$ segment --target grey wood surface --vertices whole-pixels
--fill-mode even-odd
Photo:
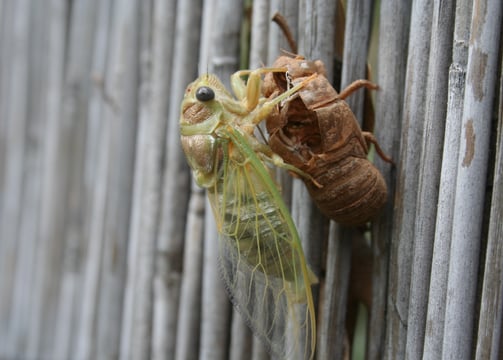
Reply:
[[[394,167],[373,156],[388,185],[389,199],[378,218],[365,229],[345,229],[323,217],[312,201],[302,182],[281,171],[277,178],[300,235],[308,263],[321,281],[313,287],[317,317],[317,359],[344,358],[387,359],[500,359],[503,355],[503,250],[502,205],[503,144],[502,1],[397,0],[347,0],[341,9],[335,1],[117,0],[0,0],[0,359],[267,359],[272,358],[230,304],[218,271],[218,236],[215,222],[203,190],[193,182],[179,142],[179,108],[187,84],[204,72],[216,73],[229,89],[230,75],[244,64],[253,69],[270,65],[281,52],[290,48],[271,17],[277,10],[285,16],[299,45],[299,55],[325,62],[329,79],[342,78],[342,86],[367,75],[367,65],[380,89],[373,94],[375,110],[375,135],[384,151],[394,159]],[[359,348],[353,348],[346,323],[359,316],[364,327],[357,330]],[[363,91],[347,99],[360,122],[363,115]],[[368,312],[356,311],[351,305],[357,287]],[[336,60],[342,60],[342,74],[336,74]]]

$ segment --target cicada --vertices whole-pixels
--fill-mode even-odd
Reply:
[[[281,102],[286,102],[304,86],[306,82],[300,82],[276,97],[267,99],[261,95],[262,75],[269,72],[286,73],[286,68],[263,68],[252,71],[246,70],[231,75],[231,86],[235,96],[230,94],[216,76],[208,74],[202,75],[187,87],[181,107],[180,128],[182,146],[197,184],[206,189],[216,222],[219,236],[220,271],[231,301],[255,333],[272,353],[284,359],[293,354],[313,359],[315,344],[315,313],[311,287],[318,280],[307,265],[297,231],[290,214],[270,173],[272,167],[279,166],[304,176],[309,176],[292,166],[288,165],[265,144],[254,136],[255,127]]]

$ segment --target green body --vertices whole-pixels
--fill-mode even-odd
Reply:
[[[258,142],[253,133],[257,124],[265,118],[280,101],[284,101],[304,85],[300,84],[274,99],[265,99],[260,96],[260,74],[269,71],[284,71],[284,69],[262,69],[252,72],[238,72],[231,78],[236,100],[231,96],[215,76],[204,75],[188,86],[182,105],[180,124],[182,145],[196,182],[207,190],[220,234],[220,256],[221,272],[231,300],[250,326],[272,352],[282,357],[286,357],[293,352],[312,358],[315,344],[315,321],[314,306],[310,286],[317,280],[306,264],[297,230],[277,188],[269,173],[269,165],[280,166],[294,171],[298,170],[287,165],[264,144]],[[246,85],[240,77],[245,74],[250,76]]]

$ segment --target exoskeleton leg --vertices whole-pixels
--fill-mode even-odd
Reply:
[[[360,79],[353,82],[340,92],[338,96],[339,99],[345,99],[350,95],[359,89],[363,87],[371,90],[375,90],[380,89],[378,85],[367,80]]]
[[[393,160],[388,156],[386,155],[380,146],[375,137],[371,132],[367,132],[363,131],[362,134],[368,145],[368,143],[370,143],[374,144],[376,151],[382,159],[382,160],[391,164],[394,164]]]

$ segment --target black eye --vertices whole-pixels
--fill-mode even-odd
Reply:
[[[196,98],[200,101],[204,102],[212,100],[215,98],[215,94],[213,90],[211,88],[204,86],[200,86],[196,91]]]

